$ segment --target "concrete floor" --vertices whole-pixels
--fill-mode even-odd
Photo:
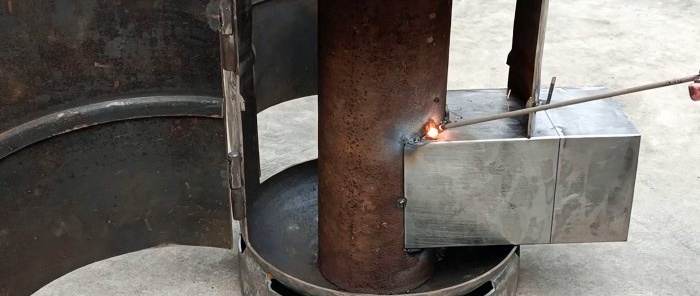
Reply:
[[[635,198],[628,243],[523,246],[519,295],[700,295],[700,191],[700,103],[690,102],[685,85],[620,98],[627,113],[643,135]],[[672,0],[562,1],[552,0],[544,62],[543,80],[556,75],[559,86],[582,86],[601,85],[617,88],[694,74],[700,67],[700,19],[697,15],[700,5],[699,0]],[[233,252],[220,249],[189,247],[164,247],[125,255],[89,265],[57,280],[35,294],[41,295],[237,295],[236,261]],[[454,0],[449,88],[504,88],[507,75],[506,56],[509,50],[514,0],[471,1]],[[301,160],[315,157],[315,106],[312,98],[262,113],[261,136],[264,175],[268,176],[282,168]],[[294,117],[290,134],[288,121],[283,126],[279,119],[289,120]]]

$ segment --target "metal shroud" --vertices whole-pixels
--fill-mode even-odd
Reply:
[[[533,123],[533,134],[530,139],[522,122],[525,118],[509,118],[496,121],[450,129],[443,133],[438,141],[408,146],[405,156],[405,189],[408,202],[406,206],[406,247],[414,248],[486,245],[623,241],[627,238],[639,151],[640,136],[616,103],[610,99],[539,112]],[[452,117],[472,118],[505,111],[509,106],[505,90],[455,91],[448,101]],[[556,89],[553,102],[597,91],[593,89]]]

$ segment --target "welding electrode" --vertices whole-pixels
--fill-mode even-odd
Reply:
[[[525,115],[536,112],[578,104],[608,98],[659,88],[689,82],[700,81],[700,73],[692,76],[682,78],[659,82],[644,85],[585,97],[549,104],[542,105],[494,115],[456,122],[449,123],[442,126],[442,130],[447,129],[475,124],[507,118]],[[690,85],[690,92],[691,98],[695,101],[700,100],[700,83],[696,82]]]

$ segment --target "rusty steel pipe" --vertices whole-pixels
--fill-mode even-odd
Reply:
[[[324,276],[339,287],[352,292],[389,294],[403,292],[419,286],[431,276],[434,258],[429,251],[408,254],[404,249],[404,215],[398,202],[403,196],[403,142],[408,138],[417,135],[429,119],[439,123],[444,118],[452,0],[417,0],[395,1],[360,0],[319,0],[319,267]]]

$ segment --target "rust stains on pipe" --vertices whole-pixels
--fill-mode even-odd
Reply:
[[[452,0],[417,0],[395,1],[361,0],[319,0],[319,267],[324,276],[342,289],[354,292],[387,294],[404,292],[419,286],[432,275],[433,257],[429,251],[408,254],[404,249],[404,219],[402,210],[397,203],[403,196],[403,140],[419,133],[428,120],[439,122],[444,118]]]

